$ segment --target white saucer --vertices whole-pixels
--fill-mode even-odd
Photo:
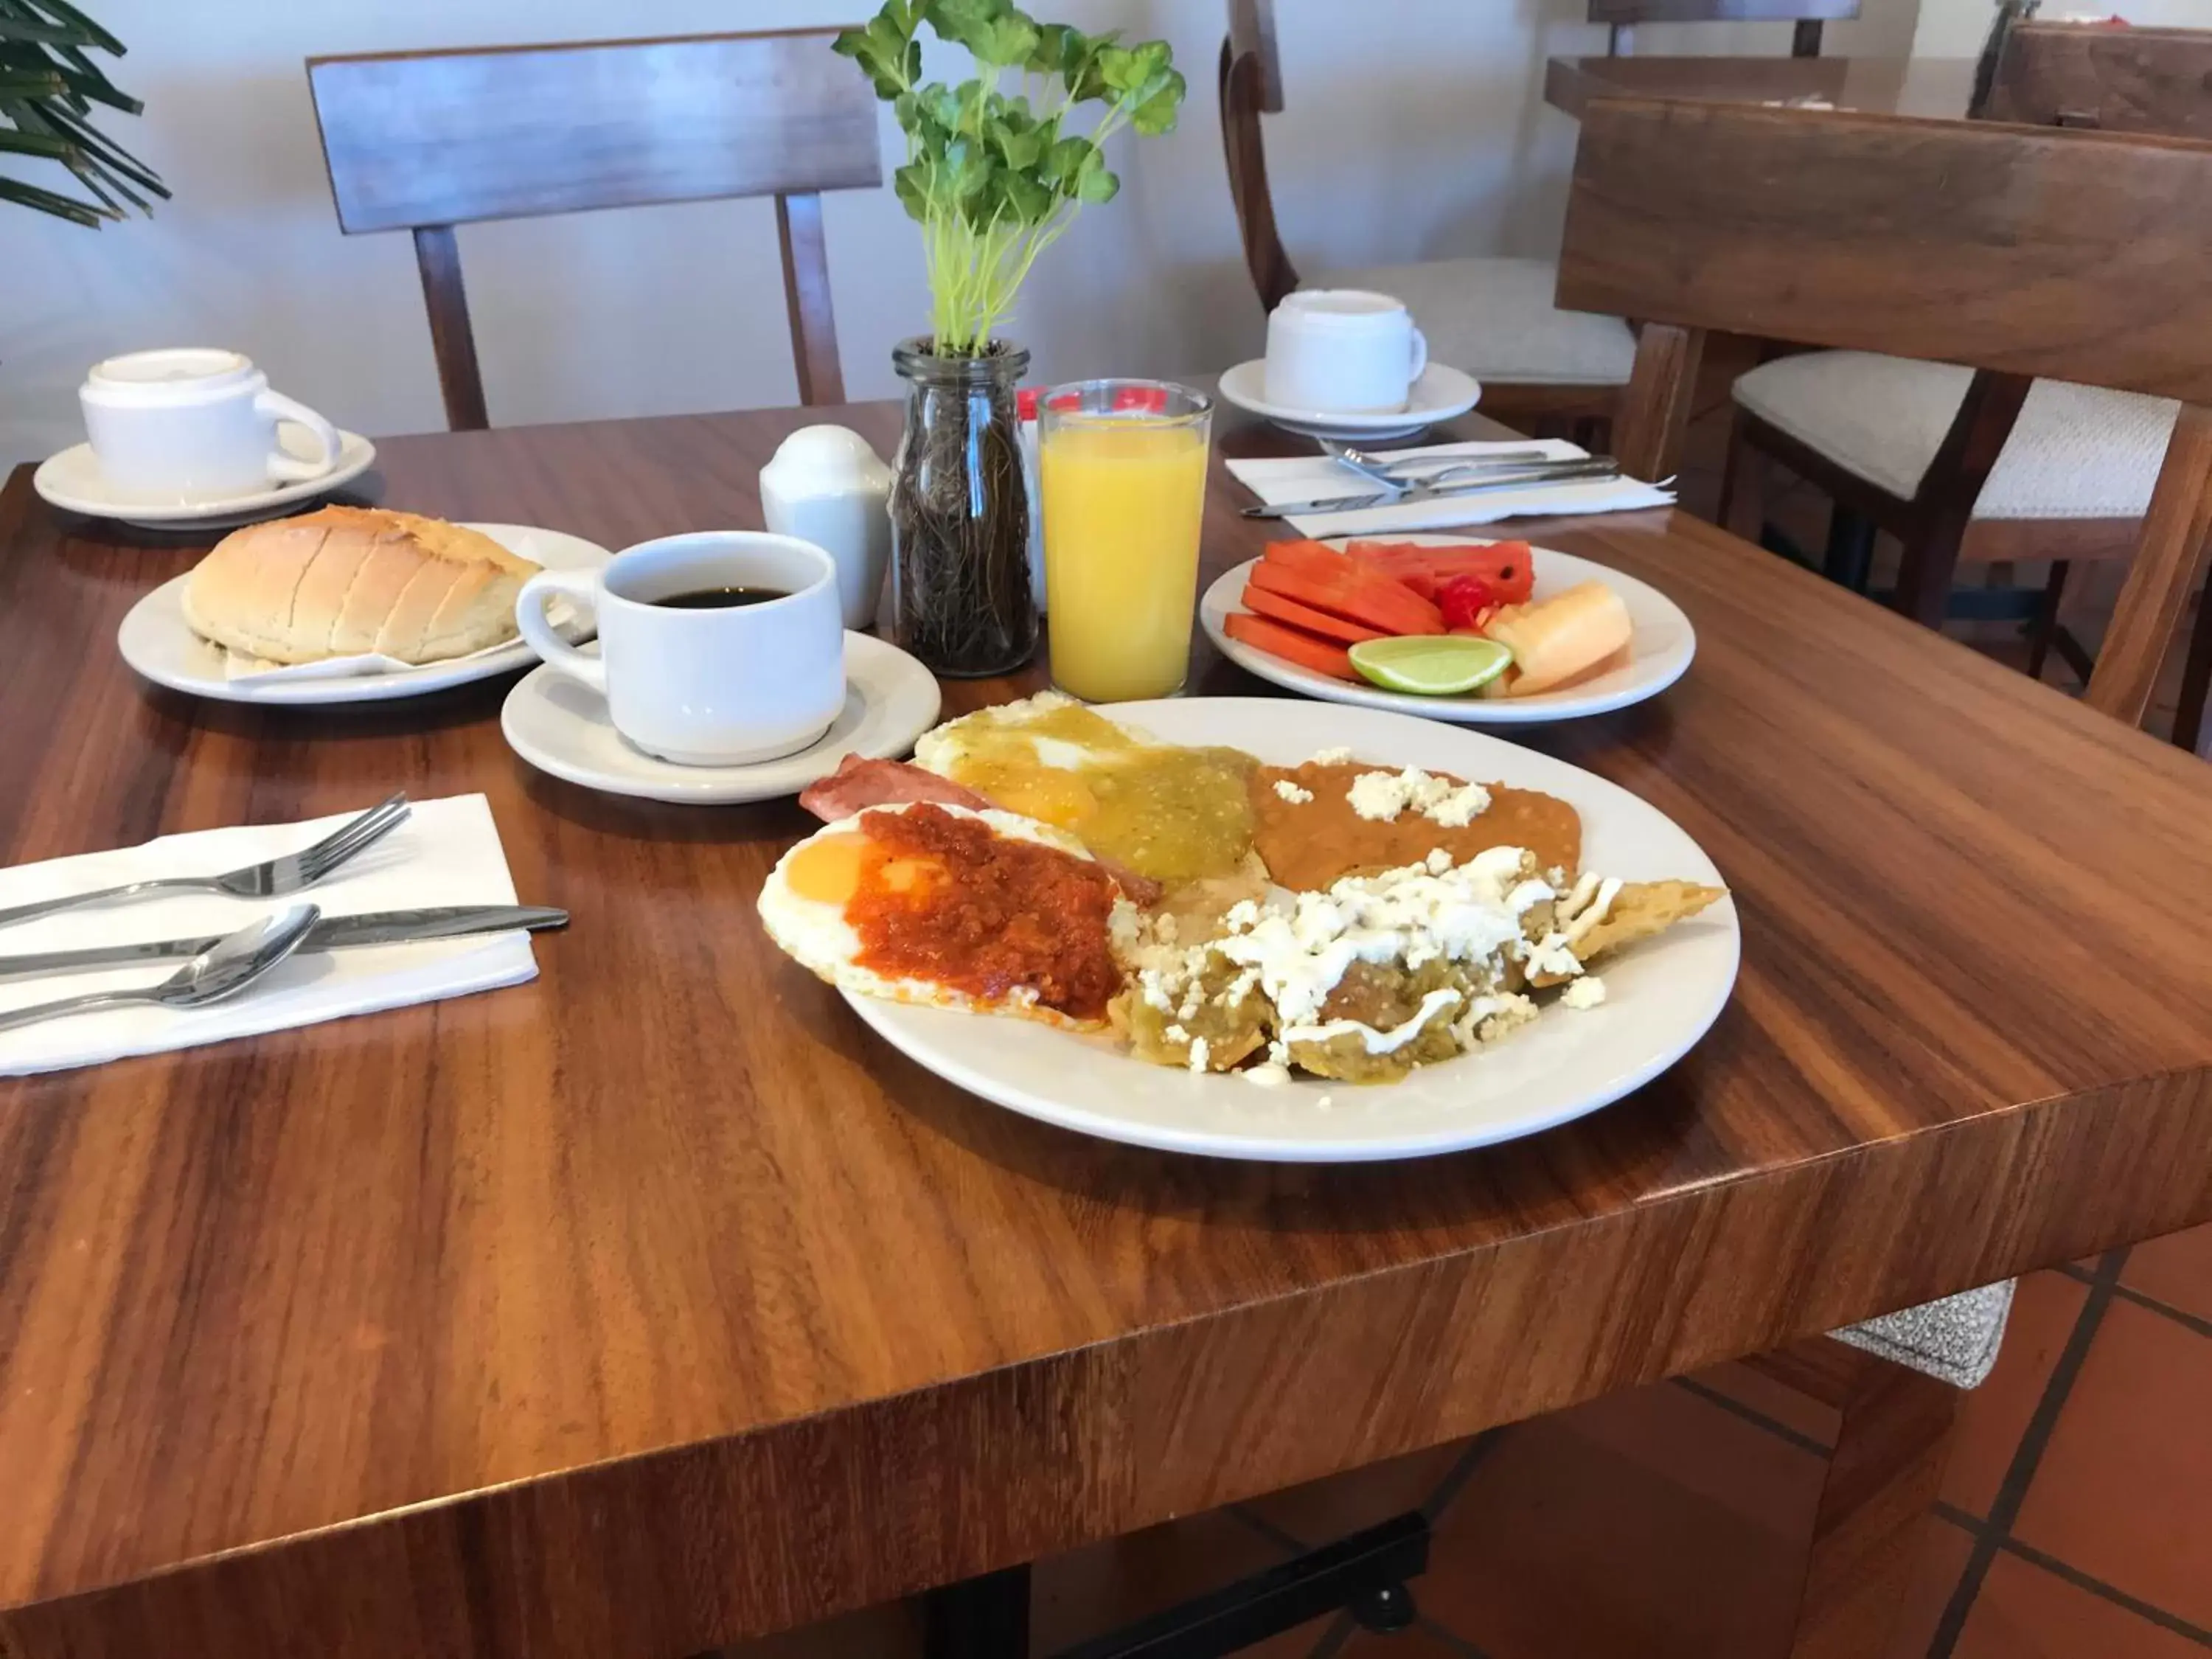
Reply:
[[[271,485],[257,491],[183,501],[129,495],[115,489],[102,475],[89,444],[75,445],[46,459],[33,474],[33,489],[49,503],[69,511],[149,528],[225,528],[249,523],[328,492],[356,477],[374,463],[376,451],[368,439],[342,430],[338,463],[331,471],[309,480]],[[288,452],[306,459],[305,434],[288,427],[279,427],[279,441]]]
[[[386,672],[314,678],[307,669],[234,679],[228,678],[224,650],[195,633],[185,620],[182,600],[190,572],[152,590],[128,611],[118,631],[118,646],[127,664],[142,677],[170,689],[214,700],[271,705],[319,705],[380,702],[421,695],[523,668],[537,661],[536,653],[520,639],[463,657]],[[605,548],[577,537],[532,526],[472,522],[465,526],[483,532],[507,549],[549,569],[592,569],[604,565],[613,556]]]
[[[1221,396],[1229,402],[1302,436],[1361,441],[1414,436],[1435,423],[1467,413],[1477,404],[1482,390],[1475,378],[1447,366],[1431,362],[1412,388],[1404,410],[1364,414],[1298,410],[1270,404],[1265,395],[1265,360],[1250,360],[1224,372],[1218,385]]]
[[[937,721],[941,700],[936,678],[918,660],[896,647],[867,635],[846,633],[847,705],[825,735],[809,749],[775,760],[743,766],[703,767],[678,764],[647,754],[630,745],[614,728],[604,699],[586,687],[542,665],[517,684],[502,705],[502,735],[519,756],[540,770],[583,787],[615,793],[682,804],[733,804],[793,795],[836,770],[846,754],[891,759],[906,756],[916,738]],[[596,643],[583,648],[596,655]]]

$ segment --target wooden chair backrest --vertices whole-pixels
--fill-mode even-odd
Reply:
[[[1682,22],[1794,21],[1792,56],[1817,57],[1820,52],[1824,22],[1855,19],[1861,12],[1861,0],[1588,0],[1588,21],[1609,26],[1608,49],[1613,55],[1626,55],[1632,45],[1632,29],[1638,24]]]
[[[347,234],[405,228],[413,231],[449,422],[456,430],[488,425],[453,227],[478,221],[682,201],[774,195],[802,403],[842,402],[818,192],[881,184],[874,95],[864,76],[830,49],[835,30],[813,30],[313,58],[307,66],[339,222]]]
[[[1284,103],[1272,0],[1228,0],[1229,27],[1221,49],[1218,74],[1220,125],[1230,191],[1248,270],[1264,310],[1271,312],[1299,281],[1279,236],[1267,175],[1261,116],[1281,112]]]
[[[1647,478],[1674,471],[1705,331],[1964,364],[1982,372],[1939,466],[1955,475],[1961,528],[2035,375],[2175,398],[2184,404],[2117,615],[2089,687],[2092,703],[2138,724],[2201,558],[2212,497],[2212,143],[1721,104],[1607,99],[1586,112],[1566,218],[1558,296],[1559,305],[1647,319],[1614,440],[1625,466]]]
[[[2024,125],[2054,125],[2212,139],[2212,30],[2023,22],[2008,30],[1982,118]]]

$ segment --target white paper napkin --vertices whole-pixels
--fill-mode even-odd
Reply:
[[[256,684],[343,678],[414,672],[426,668],[443,669],[511,650],[520,642],[519,635],[473,652],[428,663],[412,663],[382,653],[366,653],[321,659],[301,664],[283,664],[222,647],[224,679]],[[592,628],[566,600],[556,599],[547,606],[548,624],[574,645],[590,636]]]
[[[1303,537],[1321,538],[1432,530],[1493,523],[1513,517],[1576,515],[1644,509],[1674,504],[1674,492],[1630,478],[1610,481],[1544,484],[1348,512],[1297,515],[1282,521]],[[1370,489],[1352,471],[1322,455],[1307,458],[1227,460],[1230,473],[1267,504],[1360,494]],[[1540,450],[1547,459],[1584,459],[1588,451],[1559,440],[1517,440],[1504,441],[1470,441],[1372,452],[1383,458],[1429,457],[1476,458],[1504,451]]]
[[[524,982],[537,973],[529,933],[519,932],[298,955],[233,999],[198,1010],[137,1007],[97,1012],[0,1034],[0,1076],[59,1069],[252,1035]],[[415,803],[410,820],[296,899],[246,900],[191,892],[97,905],[0,928],[0,956],[226,933],[303,899],[333,916],[429,907],[516,903],[516,894],[485,796],[475,794]],[[0,908],[156,877],[218,873],[312,845],[351,817],[349,813],[301,823],[245,826],[173,836],[131,848],[0,869]],[[180,964],[173,962],[34,978],[0,979],[0,1012],[95,991],[157,985]]]

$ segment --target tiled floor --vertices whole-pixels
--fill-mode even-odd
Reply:
[[[1427,1510],[1435,1526],[1430,1571],[1413,1586],[1420,1616],[1412,1631],[1382,1638],[1339,1615],[1245,1651],[1273,1659],[1782,1659],[1834,1421],[1823,1409],[1738,1367],[1728,1365],[1040,1563],[1036,1579],[1035,1650],[1041,1656],[1414,1506]],[[1995,1375],[1966,1400],[1941,1506],[1924,1528],[1918,1580],[1885,1659],[2179,1659],[2212,1650],[2212,1225],[2024,1280]],[[910,1611],[886,1607],[737,1651],[726,1659],[910,1659],[920,1649]]]
[[[1827,1410],[1741,1367],[1725,1366],[1038,1564],[1033,1644],[1041,1656],[1413,1507],[1425,1509],[1436,1527],[1429,1572],[1413,1586],[1420,1617],[1412,1631],[1377,1638],[1340,1615],[1245,1651],[1266,1659],[1782,1659],[1835,1419]],[[2212,1651],[2212,1224],[2022,1281],[1996,1373],[1964,1401],[1939,1510],[1924,1526],[1919,1577],[1885,1659],[2183,1659]],[[911,1609],[882,1608],[733,1652],[727,1659],[908,1659],[920,1650]],[[1725,445],[1728,362],[1711,362],[1682,475],[1683,505],[1711,517]],[[1822,499],[1775,480],[1770,515],[1799,545],[1818,551],[1826,533]],[[2112,572],[2069,605],[2069,622],[2093,643],[2118,586]],[[1977,647],[2017,663],[2024,654],[2014,627],[1957,628]],[[2172,672],[2151,726],[2172,719]]]

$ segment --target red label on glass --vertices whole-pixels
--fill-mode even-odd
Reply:
[[[1168,399],[1165,388],[1129,386],[1117,388],[1113,396],[1111,408],[1117,412],[1165,413]]]

